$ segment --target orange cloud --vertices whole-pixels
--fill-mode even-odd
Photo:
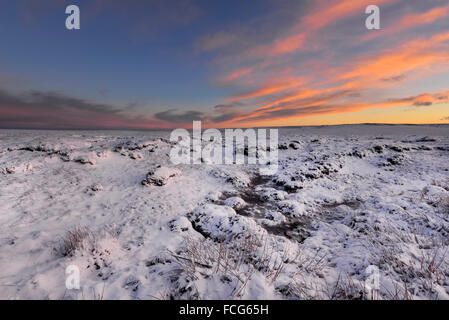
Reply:
[[[364,14],[364,8],[371,3],[367,1],[342,0],[344,1],[320,2],[322,6],[305,16],[302,20],[281,37],[269,44],[257,47],[251,51],[251,57],[257,59],[252,67],[238,70],[228,75],[228,79],[237,79],[242,76],[253,79],[254,83],[269,78],[267,73],[276,75],[277,80],[266,81],[251,91],[229,97],[227,101],[233,103],[243,103],[248,108],[253,105],[253,110],[233,114],[219,125],[224,126],[237,124],[248,126],[266,124],[271,120],[290,120],[319,115],[344,113],[373,108],[389,108],[405,106],[427,106],[439,103],[448,103],[448,91],[435,94],[426,93],[399,99],[391,99],[374,102],[382,92],[400,85],[403,91],[405,81],[416,80],[418,74],[430,75],[443,72],[449,68],[449,32],[447,31],[427,37],[420,37],[388,47],[377,52],[355,56],[348,50],[351,60],[339,65],[339,60],[333,61],[334,53],[325,51],[330,60],[301,60],[297,66],[293,56],[281,55],[295,52],[305,47],[307,41],[312,41],[308,46],[314,47],[316,31],[338,20],[344,19],[357,13]],[[376,36],[386,32],[395,32],[417,24],[429,24],[449,15],[449,5],[443,7],[435,8],[423,13],[405,15],[392,29],[376,33]],[[375,5],[390,4],[399,0],[380,0]],[[280,71],[276,74],[276,69],[286,69],[287,65],[291,70],[285,75]],[[293,77],[290,75],[304,75],[307,71],[307,77]]]
[[[449,5],[446,6],[432,9],[424,13],[420,14],[414,14],[403,17],[399,23],[397,28],[403,29],[418,24],[426,24],[434,22],[439,19],[447,16],[449,12]]]
[[[416,106],[427,106],[431,105],[435,103],[448,103],[449,101],[449,90],[446,91],[441,93],[428,94],[430,93],[424,93],[417,96],[400,99],[391,99],[387,102],[394,104],[394,103],[403,104],[401,103],[410,104]]]
[[[268,66],[274,62],[273,58],[282,55],[292,53],[304,48],[308,39],[313,37],[314,33],[320,29],[338,21],[349,17],[357,13],[363,15],[365,7],[373,3],[368,0],[334,0],[332,1],[320,2],[320,5],[316,6],[311,12],[301,19],[301,21],[292,26],[285,34],[271,43],[260,45],[249,50],[242,56],[246,59],[256,59],[263,58],[264,62],[249,68],[243,69],[244,75],[248,75],[253,72]],[[238,79],[241,75],[237,72],[223,77],[227,82]],[[377,0],[376,5],[396,2],[401,0]]]
[[[364,10],[368,5],[372,4],[371,1],[365,0],[337,0],[339,1],[326,2],[322,4],[306,16],[298,23],[291,27],[284,37],[282,37],[271,44],[258,47],[250,51],[252,56],[270,56],[290,53],[302,48],[306,40],[311,34],[313,32],[339,20],[347,18],[357,13],[364,14]],[[375,5],[380,5],[386,3],[392,3],[400,0],[377,0]]]
[[[413,40],[393,50],[389,50],[384,54],[378,56],[372,55],[363,57],[352,70],[341,75],[339,79],[346,80],[353,78],[373,80],[383,78],[391,77],[402,73],[420,68],[428,67],[435,64],[449,64],[449,54],[448,45],[443,42],[449,40],[449,32],[444,33],[435,35],[427,40],[423,39]],[[354,83],[349,83],[346,87],[351,87]]]
[[[301,26],[306,28],[309,30],[316,30],[324,27],[329,24],[341,19],[345,18],[356,13],[364,13],[367,6],[373,4],[373,1],[359,0],[345,0],[343,1],[333,1],[330,5],[329,2],[323,3],[321,9],[315,11],[304,18],[304,22]],[[388,2],[391,3],[398,1],[396,0],[376,0],[375,3],[378,6]]]
[[[274,55],[287,53],[295,51],[303,46],[303,44],[306,38],[306,34],[305,33],[301,33],[299,34],[293,35],[279,41],[276,41],[274,45],[269,53],[270,55]]]
[[[438,103],[449,103],[449,90],[443,92],[430,94],[424,93],[417,96],[395,99],[390,99],[379,102],[371,103],[360,103],[332,104],[312,103],[305,105],[301,103],[295,102],[291,104],[286,108],[282,109],[275,109],[263,110],[258,112],[248,113],[238,118],[232,120],[245,126],[255,126],[268,123],[267,122],[276,120],[280,121],[284,121],[320,115],[324,115],[354,112],[366,109],[375,108],[387,108],[403,106],[416,106],[414,107],[429,106]]]
[[[248,74],[252,71],[252,68],[243,68],[245,69],[241,69],[237,70],[234,72],[223,77],[223,80],[227,82],[235,80],[244,76]]]
[[[373,32],[366,35],[363,40],[369,40],[375,38],[379,36],[384,36],[388,33],[393,33],[423,25],[432,23],[449,15],[449,5],[441,7],[435,8],[423,13],[413,14],[407,15],[402,18],[399,22],[391,27],[388,27],[382,30],[382,32]]]
[[[353,100],[361,91],[373,88],[378,89],[385,86],[391,87],[395,83],[384,79],[402,79],[398,74],[424,69],[428,70],[432,65],[442,66],[449,67],[449,52],[448,48],[449,32],[433,35],[428,39],[419,39],[410,41],[395,48],[387,50],[377,55],[367,55],[359,57],[356,64],[351,63],[329,71],[331,75],[329,82],[340,83],[323,88],[315,88],[310,83],[304,82],[305,79],[285,81],[263,86],[251,92],[231,98],[232,102],[266,96],[270,97],[261,105],[254,108],[252,112],[237,115],[232,121],[243,122],[247,123],[252,122],[265,121],[267,116],[274,119],[285,117],[291,118],[296,116],[301,117],[314,115],[356,111],[368,108],[401,106],[406,105],[424,106],[436,103],[448,102],[448,92],[437,94],[422,94],[418,96],[404,99],[392,99],[376,103],[355,103],[348,101],[339,102],[339,100]],[[294,89],[293,92],[284,92],[288,89]]]
[[[231,102],[255,98],[272,94],[287,90],[304,84],[305,80],[302,78],[289,78],[283,79],[278,81],[267,84],[258,89],[239,95],[232,97],[227,101]]]

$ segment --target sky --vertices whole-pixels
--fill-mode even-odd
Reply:
[[[0,128],[83,129],[138,129],[191,127],[194,120],[201,120],[203,127],[219,128],[348,124],[353,123],[449,123],[449,0],[260,0],[242,1],[176,0],[166,1],[122,0],[19,0],[1,2],[0,10]],[[380,30],[367,30],[365,8],[372,3],[380,7]],[[66,18],[65,7],[74,4],[80,8],[80,30],[68,30],[65,25]]]

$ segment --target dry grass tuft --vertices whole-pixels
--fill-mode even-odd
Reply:
[[[393,288],[394,289],[390,290],[386,288],[383,288],[384,294],[384,298],[388,300],[413,300],[413,296],[410,292],[408,287],[407,282],[403,281],[404,282],[398,282],[394,281],[393,284]]]
[[[213,274],[219,274],[229,282],[236,283],[232,293],[232,298],[239,297],[243,294],[248,282],[256,271],[264,274],[268,280],[272,283],[278,278],[284,267],[284,264],[293,259],[287,247],[275,252],[276,248],[267,244],[273,239],[268,236],[261,238],[255,235],[251,235],[243,239],[237,239],[231,243],[216,243],[209,239],[202,240],[186,237],[184,248],[180,253],[169,252],[176,260],[183,270],[191,279],[196,280],[201,276],[207,278]]]
[[[443,209],[446,214],[449,214],[449,196],[445,196],[447,197],[442,198],[442,203]]]
[[[428,252],[427,251],[422,253],[420,261],[420,269],[426,279],[430,279],[434,281],[431,282],[440,283],[445,279],[445,268],[444,264],[447,253],[447,249],[445,250],[440,250],[438,247]]]
[[[76,227],[71,230],[67,231],[65,235],[61,238],[57,246],[53,248],[56,255],[63,257],[70,257],[74,256],[75,252],[79,250],[86,249],[86,246],[92,246],[96,240],[95,236],[91,230],[87,227]]]
[[[352,279],[347,275],[343,277],[340,273],[337,279],[332,285],[328,285],[324,293],[326,298],[330,300],[363,300],[367,299],[365,288],[360,282]]]
[[[439,181],[433,180],[431,184],[438,187],[445,189],[447,191],[449,191],[449,179],[445,180],[447,181]]]

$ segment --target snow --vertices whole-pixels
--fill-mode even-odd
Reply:
[[[0,299],[352,299],[369,297],[364,287],[367,267],[374,265],[380,269],[379,299],[449,299],[449,125],[349,125],[337,126],[281,128],[279,138],[279,171],[272,176],[262,177],[256,165],[173,165],[170,161],[170,131],[54,131],[0,130]],[[80,268],[80,290],[66,289],[66,268],[69,264]],[[84,230],[73,248],[62,245],[77,230]]]
[[[195,229],[213,239],[219,241],[232,241],[237,237],[243,237],[247,234],[252,234],[260,232],[261,229],[254,220],[238,215],[231,207],[212,204],[207,204],[197,208],[192,214],[190,219]]]
[[[147,175],[146,179],[142,181],[143,186],[144,185],[151,184],[158,186],[162,186],[166,184],[167,184],[170,179],[181,175],[181,171],[173,168],[159,166],[156,168],[151,170]],[[136,159],[137,158],[131,157],[132,159]]]
[[[234,209],[240,209],[246,206],[247,205],[245,201],[242,198],[238,197],[229,197],[231,198],[227,198],[224,202],[225,205],[233,208]]]

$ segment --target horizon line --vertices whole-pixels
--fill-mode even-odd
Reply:
[[[369,125],[375,125],[382,126],[380,125],[391,126],[434,126],[449,125],[449,123],[418,123],[420,124],[412,123],[389,123],[375,122],[371,123],[367,122],[361,123],[350,123],[334,124],[312,125],[305,125],[283,126],[271,126],[237,127],[215,128],[220,130],[231,129],[240,129],[263,128],[288,128],[311,127],[329,127],[346,126]],[[165,131],[178,129],[180,128],[188,130],[192,130],[192,128],[175,127],[171,128],[36,128],[28,127],[30,128],[10,127],[0,127],[0,130],[30,130],[53,131],[98,131],[102,130],[119,131]],[[210,129],[208,128],[204,128],[203,130]]]

